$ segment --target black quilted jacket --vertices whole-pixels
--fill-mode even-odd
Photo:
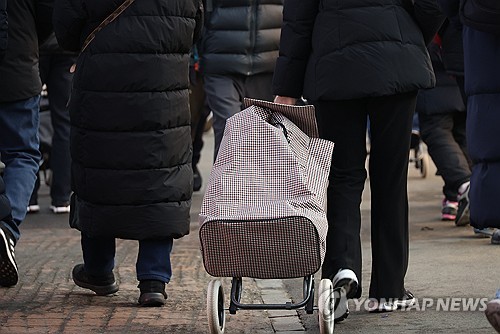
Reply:
[[[12,102],[31,98],[41,93],[41,82],[38,67],[38,49],[41,42],[45,41],[52,31],[52,0],[9,0],[5,10],[6,0],[0,0],[0,102]]]
[[[435,79],[426,46],[444,20],[435,0],[286,0],[285,5],[279,57],[277,61],[273,86],[275,94],[284,96],[297,97],[303,96],[311,101],[324,100],[341,100],[398,94],[434,86]]]

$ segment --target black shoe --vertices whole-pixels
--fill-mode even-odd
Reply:
[[[161,281],[155,280],[144,280],[139,282],[138,288],[140,289],[140,293],[139,304],[144,307],[156,307],[163,306],[167,298],[167,295],[165,291],[165,283]]]
[[[73,280],[76,285],[83,288],[92,290],[98,295],[102,296],[111,294],[116,293],[119,289],[114,277],[113,273],[103,276],[94,276],[86,273],[83,264],[78,264],[73,268],[72,275]]]
[[[200,173],[197,167],[195,166],[193,166],[193,191],[198,191],[201,189],[202,183],[202,178]]]
[[[14,250],[15,242],[14,238],[11,233],[8,229],[2,226],[0,229],[0,286],[8,287],[16,285],[18,281],[18,271],[17,266],[15,260]]]

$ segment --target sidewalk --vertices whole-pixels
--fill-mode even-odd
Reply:
[[[167,289],[169,297],[164,308],[138,308],[137,303],[139,292],[135,275],[135,264],[138,242],[118,240],[115,274],[120,284],[120,291],[113,296],[99,297],[74,285],[71,279],[71,268],[82,261],[78,232],[69,228],[66,215],[52,215],[48,209],[49,202],[48,189],[43,186],[40,195],[41,213],[29,215],[21,227],[22,237],[15,249],[21,280],[14,288],[0,288],[0,333],[207,333],[206,300],[206,286],[212,278],[204,271],[199,246],[197,218],[203,193],[195,193],[193,199],[191,234],[175,242],[172,256],[173,278]],[[411,167],[409,174],[410,222],[410,262],[407,278],[407,286],[420,301],[437,302],[437,298],[491,298],[500,286],[500,247],[491,245],[488,239],[475,237],[470,227],[458,228],[451,222],[439,221],[442,180],[436,176],[434,166],[427,177],[422,179],[418,171]],[[355,311],[355,304],[351,302],[352,314],[343,322],[336,325],[335,333],[400,333],[404,331],[419,333],[495,333],[481,311],[443,311],[437,311],[435,304],[424,312],[417,310],[372,315],[363,309]],[[318,333],[317,313],[308,315],[301,311],[238,311],[236,315],[226,314],[226,333]],[[243,302],[284,302],[283,298],[299,299],[302,295],[302,280],[272,280],[260,281],[244,278]],[[369,189],[366,190],[362,207],[363,221],[363,299],[367,295],[370,272],[369,223]],[[200,170],[204,173],[204,187],[211,167],[213,136],[207,132]],[[230,289],[230,279],[223,279],[226,298]]]

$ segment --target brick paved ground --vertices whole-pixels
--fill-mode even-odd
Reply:
[[[139,293],[135,276],[135,265],[137,250],[137,242],[118,239],[115,272],[121,290],[113,296],[96,296],[91,292],[75,286],[71,278],[71,270],[75,264],[82,262],[79,232],[68,227],[68,215],[54,215],[47,210],[50,203],[47,187],[43,184],[39,194],[40,214],[29,214],[21,226],[22,237],[16,247],[16,256],[21,281],[13,288],[0,288],[0,333],[18,334],[27,333],[207,333],[206,298],[206,288],[211,278],[204,270],[199,245],[197,220],[203,192],[195,193],[193,197],[191,233],[187,236],[175,241],[172,255],[173,273],[172,281],[167,285],[168,301],[164,308],[140,308],[137,304]],[[233,317],[226,312],[226,333],[284,333],[288,330],[304,330],[295,312],[240,311]],[[273,288],[273,295],[265,294],[266,286],[258,287],[256,280],[244,279],[243,302],[250,303],[275,302],[274,297],[288,297],[284,290]],[[206,182],[211,166],[212,136],[208,135],[202,158],[202,169]],[[225,290],[227,308],[231,280],[223,279],[223,286]]]
[[[192,230],[190,235],[175,242],[172,256],[173,270],[172,282],[167,286],[168,301],[164,308],[141,308],[137,306],[138,291],[135,275],[135,263],[137,251],[137,242],[122,240],[118,241],[115,274],[120,284],[120,291],[112,296],[95,296],[93,293],[75,286],[71,279],[71,268],[82,260],[78,232],[69,228],[67,222],[67,215],[53,215],[47,211],[48,198],[46,193],[41,196],[42,213],[30,215],[22,226],[22,238],[16,248],[16,256],[20,273],[20,281],[14,288],[0,288],[0,333],[207,333],[207,323],[205,310],[206,298],[206,287],[210,279],[203,267],[198,244],[197,224],[192,224]],[[271,321],[265,312],[254,311],[250,312],[238,312],[237,317],[227,317],[227,328],[228,332],[265,333],[274,332]],[[245,302],[263,302],[253,279],[245,282]],[[224,286],[228,290],[230,282],[225,279]]]
[[[195,193],[193,202],[191,234],[175,242],[172,256],[173,270],[172,282],[166,287],[169,297],[166,307],[145,309],[137,306],[138,291],[135,276],[136,242],[118,240],[115,274],[120,284],[120,291],[112,296],[101,297],[75,286],[70,277],[72,267],[82,261],[78,232],[69,228],[66,215],[54,215],[48,212],[49,199],[47,187],[43,187],[40,194],[41,213],[29,217],[21,226],[22,237],[16,248],[16,256],[20,273],[19,284],[11,288],[0,288],[0,333],[16,334],[33,333],[207,333],[206,300],[206,288],[210,279],[203,267],[199,249],[197,217],[203,193]],[[489,240],[474,237],[470,227],[461,228],[439,221],[442,180],[431,171],[426,179],[421,179],[415,170],[410,170],[409,182],[410,204],[410,264],[407,277],[407,286],[420,298],[474,297],[479,298],[491,297],[500,284],[500,270],[498,266],[500,247],[490,245]],[[494,333],[481,311],[446,312],[430,309],[426,311],[397,312],[380,315],[368,313],[364,310],[352,312],[348,319],[336,327],[335,333],[400,333],[407,331],[414,333]],[[256,311],[240,311],[231,317],[226,311],[226,333],[318,333],[317,314],[308,315],[301,311],[276,312]],[[244,279],[244,301],[270,303],[301,294],[301,281],[259,281]],[[363,250],[363,298],[367,293],[370,274],[369,214],[370,198],[367,190],[362,206],[363,224],[362,228]],[[206,182],[211,163],[211,137],[208,135],[201,168]],[[226,300],[230,286],[229,280],[224,278]]]

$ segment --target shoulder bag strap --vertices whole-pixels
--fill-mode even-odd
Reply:
[[[84,51],[93,40],[96,34],[100,31],[106,26],[117,18],[121,14],[122,14],[124,10],[128,8],[135,0],[126,0],[110,14],[88,35],[83,44],[80,54]],[[76,68],[76,63],[71,66],[70,71],[71,73],[75,72]]]

